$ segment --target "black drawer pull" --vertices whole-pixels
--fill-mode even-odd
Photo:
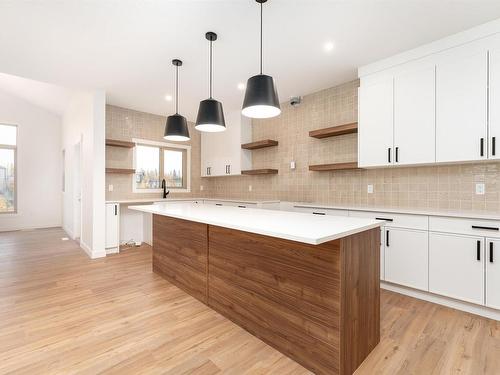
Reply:
[[[114,208],[114,214],[116,217],[117,213],[117,205],[115,205]]]
[[[480,141],[480,156],[483,157],[484,155],[484,138],[481,138]]]
[[[495,156],[496,154],[496,137],[492,137],[492,156]]]
[[[381,220],[389,222],[393,222],[393,219],[386,218],[376,217],[375,219],[377,220]]]
[[[386,233],[386,246],[389,247],[389,230],[387,230]]]
[[[489,247],[490,252],[489,256],[490,260],[489,258],[490,263],[494,263],[494,246],[493,242],[490,242]]]
[[[396,147],[395,150],[395,162],[399,162],[399,147]]]
[[[477,261],[480,261],[481,259],[481,242],[479,239],[477,242]]]
[[[388,148],[388,163],[391,163],[391,148]]]
[[[499,231],[499,228],[497,227],[492,227],[480,226],[472,225],[472,229],[477,229],[488,230]]]
[[[224,204],[218,203],[214,204],[217,206],[221,206]]]
[[[246,208],[246,206],[240,205],[237,207],[242,208]]]
[[[313,212],[314,215],[326,215],[326,213],[320,212]]]

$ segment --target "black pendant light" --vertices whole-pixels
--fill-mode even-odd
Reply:
[[[200,131],[205,132],[220,132],[226,129],[222,103],[212,98],[212,44],[217,38],[217,34],[213,32],[208,32],[204,35],[210,43],[209,72],[209,98],[200,102],[196,123],[195,128]]]
[[[263,68],[263,60],[262,56],[263,42],[263,4],[268,0],[256,0],[256,2],[260,4],[260,74],[254,76],[248,79],[246,89],[242,110],[242,114],[247,117],[254,118],[269,118],[277,116],[281,113],[279,101],[273,77],[262,74]]]
[[[173,115],[167,117],[166,125],[165,128],[164,139],[171,141],[186,141],[190,140],[189,132],[186,118],[178,113],[178,74],[179,66],[182,66],[182,61],[177,59],[173,59],[172,63],[176,68],[176,84],[175,101],[176,113]]]

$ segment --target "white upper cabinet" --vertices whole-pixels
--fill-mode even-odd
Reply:
[[[359,90],[359,106],[358,155],[358,166],[363,167],[385,166],[392,164],[393,158],[393,77],[386,77],[378,81],[371,82],[361,86]]]
[[[225,112],[226,131],[216,133],[210,133],[204,132],[201,136],[201,177],[236,175],[242,174],[240,170],[251,169],[251,155],[250,150],[241,150],[241,144],[251,142],[251,121],[241,115],[240,111]]]
[[[435,149],[435,65],[425,67],[395,75],[394,80],[394,164],[399,165],[423,164],[436,162]]]
[[[461,47],[456,50],[449,51],[443,61],[437,63],[436,70],[436,161],[441,162],[473,161],[487,158],[487,98],[488,76],[488,55],[486,50],[478,51],[474,49],[474,53],[469,54],[467,48]]]
[[[500,49],[492,49],[489,53],[489,127],[488,154],[490,159],[500,159],[500,150],[499,146],[500,136]]]

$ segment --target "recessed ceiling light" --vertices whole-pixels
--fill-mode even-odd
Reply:
[[[238,83],[237,87],[239,91],[240,90],[245,90],[245,84],[243,83]]]
[[[166,95],[165,98],[166,101],[172,101],[172,96],[170,95]]]
[[[334,43],[332,42],[326,42],[323,47],[325,52],[329,52],[333,51],[334,47]]]

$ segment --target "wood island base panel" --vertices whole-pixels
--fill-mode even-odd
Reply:
[[[380,255],[379,251],[380,228],[372,229],[318,245],[313,245],[154,214],[153,219],[153,271],[172,283],[316,374],[352,374],[380,341]]]

